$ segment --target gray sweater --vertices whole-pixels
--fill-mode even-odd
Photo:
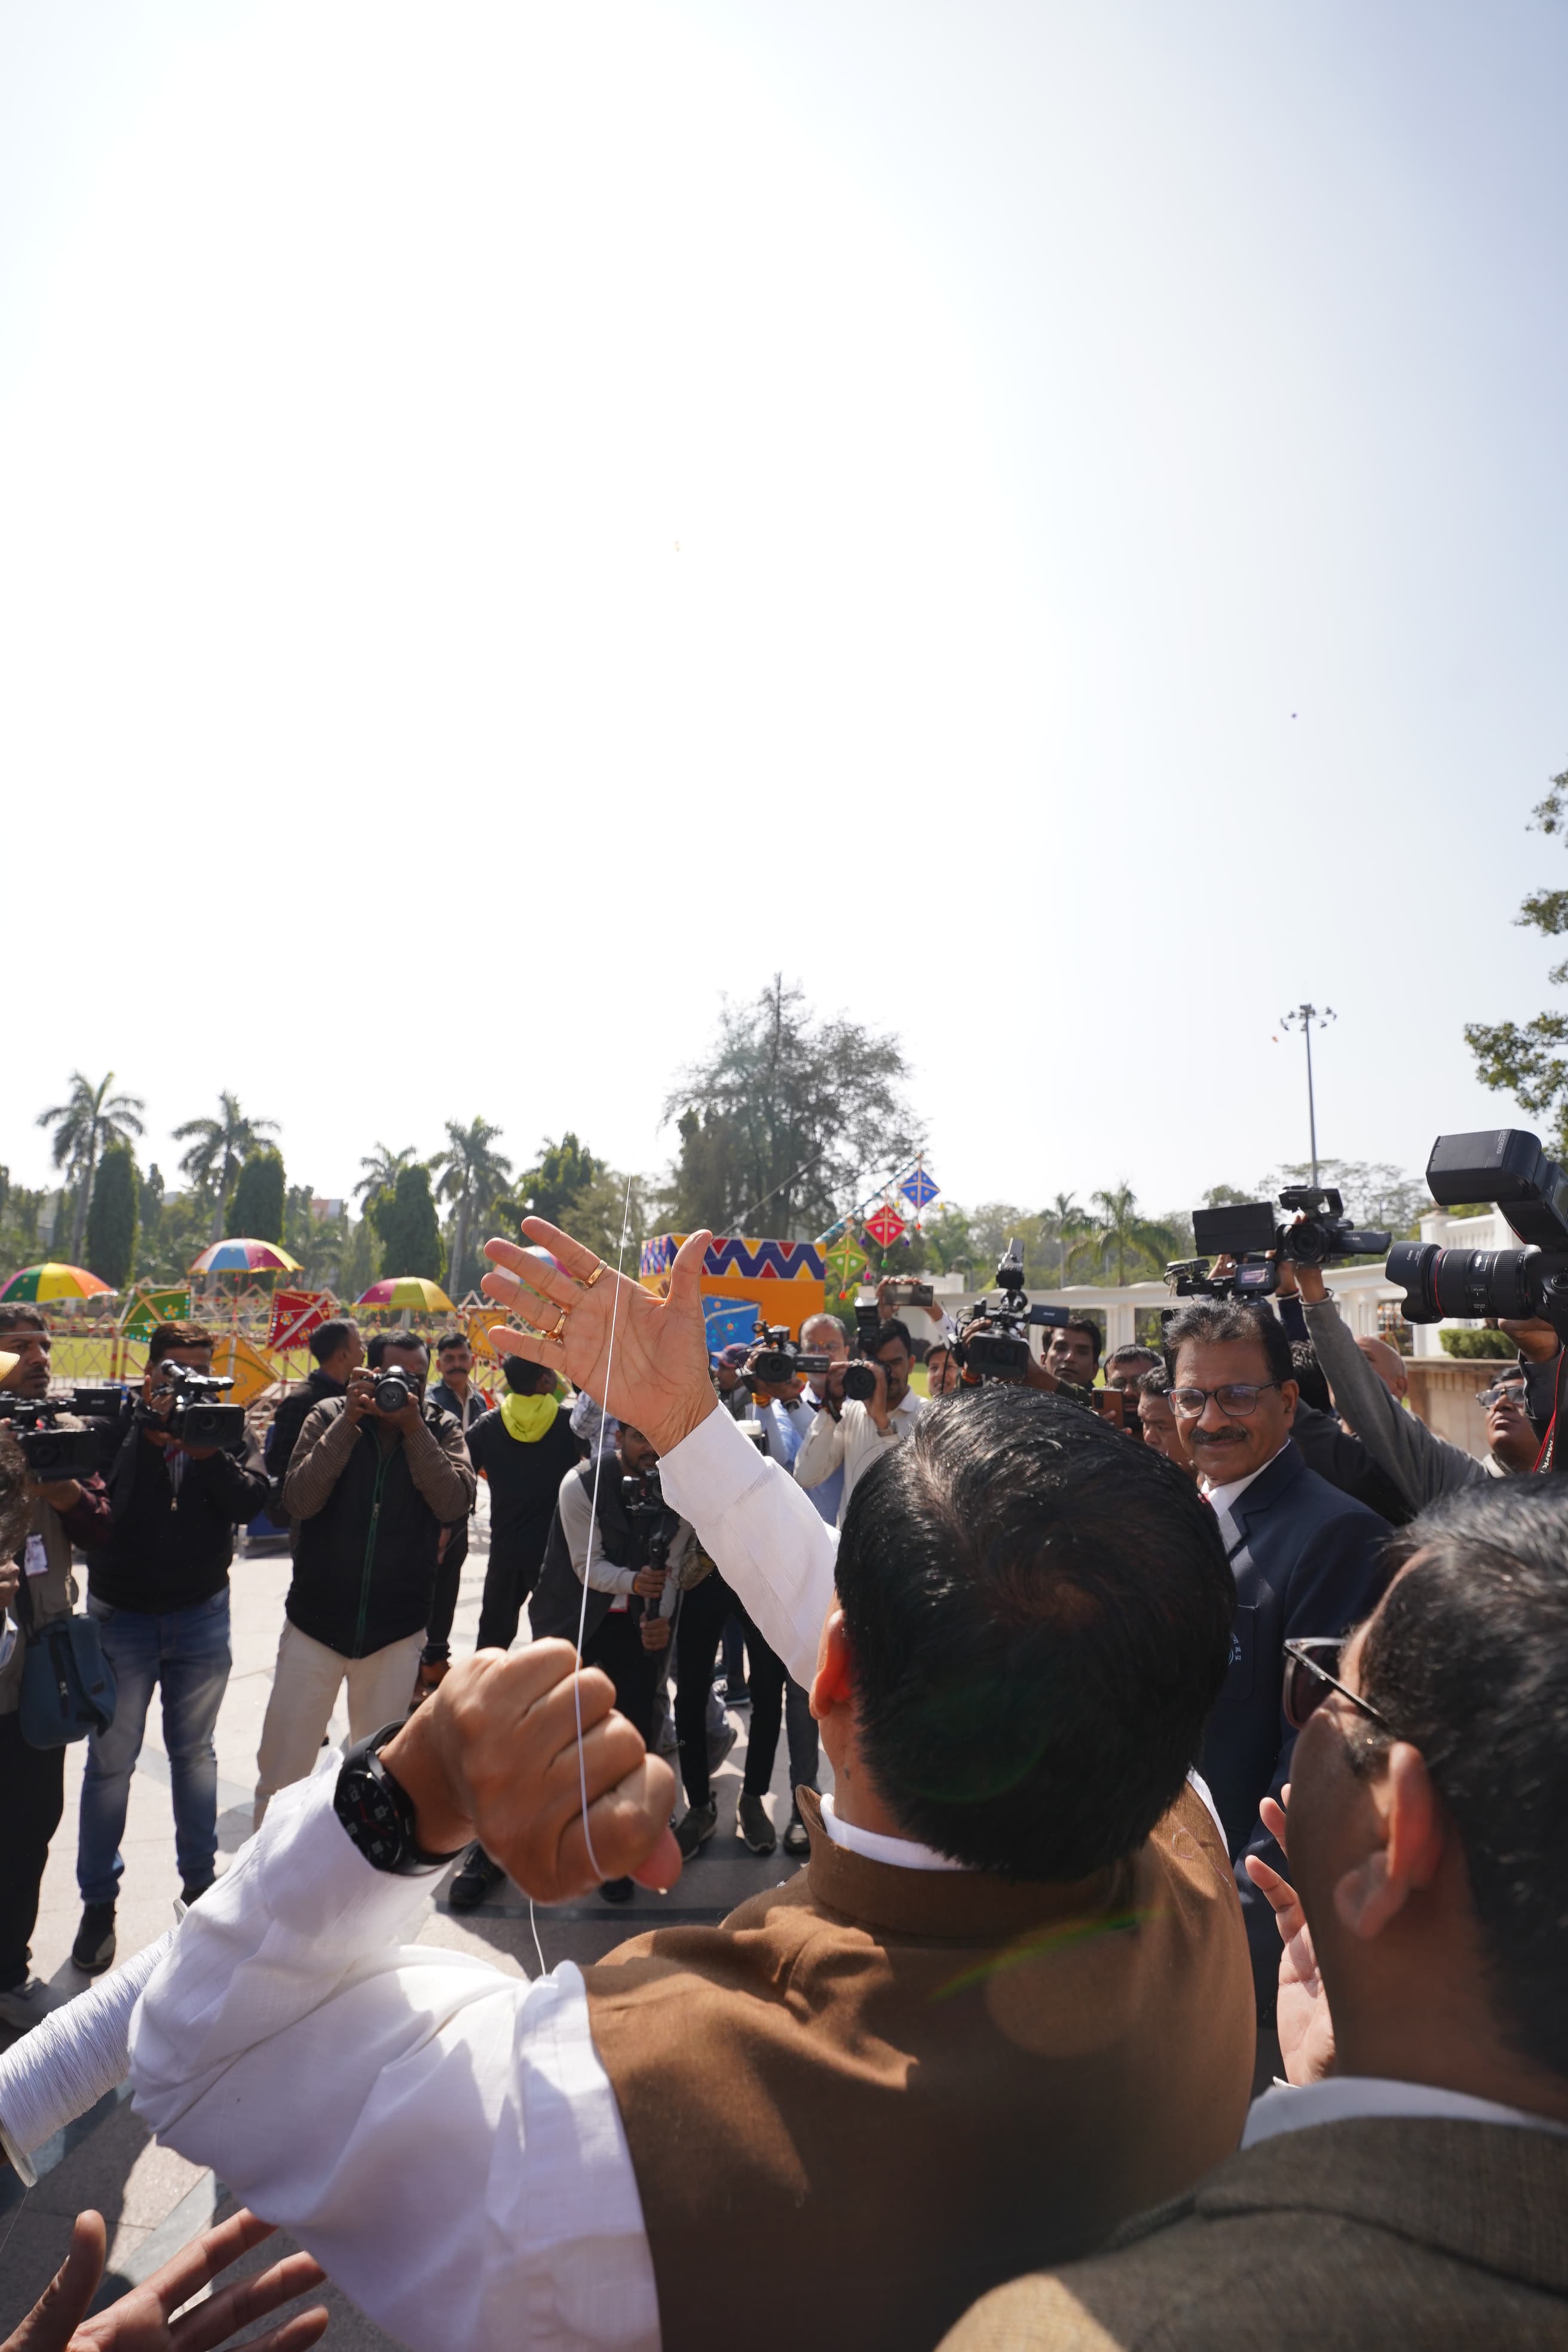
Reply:
[[[1340,1414],[1416,1510],[1445,1493],[1485,1480],[1500,1473],[1436,1434],[1393,1397],[1362,1351],[1331,1300],[1303,1304],[1310,1337]]]

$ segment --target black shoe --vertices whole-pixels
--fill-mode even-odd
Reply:
[[[182,1886],[181,1900],[187,1909],[216,1884],[216,1875],[199,1884],[191,1884]]]
[[[809,1835],[798,1808],[795,1805],[784,1835],[783,1843],[784,1851],[791,1855],[809,1854],[810,1847]]]
[[[601,1899],[609,1904],[619,1905],[631,1901],[635,1892],[635,1884],[631,1876],[623,1876],[602,1883],[598,1890]]]
[[[505,1871],[489,1857],[477,1842],[470,1848],[448,1889],[448,1906],[454,1913],[468,1913],[476,1909],[505,1877]]]
[[[751,1704],[751,1695],[746,1685],[741,1682],[732,1690],[726,1686],[722,1695],[727,1707],[739,1709]]]
[[[775,1850],[776,1839],[773,1826],[761,1798],[742,1790],[737,1801],[737,1834],[752,1853],[761,1855],[770,1854]]]
[[[116,1951],[115,1903],[111,1901],[86,1904],[71,1956],[73,1965],[85,1975],[95,1976],[106,1970],[112,1963]]]
[[[716,1800],[710,1797],[704,1806],[694,1808],[689,1807],[676,1829],[675,1835],[683,1861],[689,1861],[716,1832]]]

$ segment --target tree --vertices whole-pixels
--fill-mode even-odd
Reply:
[[[676,1123],[679,1147],[668,1195],[670,1223],[679,1231],[707,1229],[725,1233],[732,1204],[746,1190],[742,1139],[732,1119],[710,1108],[705,1114],[688,1107]]]
[[[968,1215],[974,1248],[973,1268],[984,1283],[990,1285],[995,1265],[1014,1238],[1025,1240],[1035,1221],[1033,1213],[1013,1203],[994,1202],[983,1203]]]
[[[1463,1034],[1477,1059],[1480,1079],[1487,1087],[1510,1094],[1529,1114],[1556,1114],[1551,1143],[1560,1160],[1568,1147],[1568,1013],[1546,1011],[1529,1023],[1467,1024]],[[1568,934],[1568,889],[1541,889],[1527,895],[1515,921],[1553,938]],[[1552,777],[1548,793],[1532,813],[1530,827],[1548,835],[1568,835],[1568,772]],[[1550,983],[1559,987],[1568,981],[1567,959],[1549,971]]]
[[[225,1215],[225,1231],[228,1235],[266,1240],[281,1244],[284,1240],[286,1181],[283,1156],[272,1146],[250,1150],[240,1168]]]
[[[176,1139],[191,1143],[179,1164],[197,1190],[212,1199],[211,1241],[223,1236],[225,1212],[234,1182],[246,1158],[261,1145],[266,1136],[278,1132],[274,1119],[247,1116],[233,1092],[220,1091],[218,1117],[192,1118],[174,1130]]]
[[[391,1191],[403,1170],[414,1164],[416,1156],[412,1146],[394,1153],[384,1144],[377,1141],[371,1155],[363,1157],[360,1164],[363,1172],[353,1189],[355,1197],[363,1199],[384,1190]]]
[[[926,1222],[924,1236],[932,1267],[938,1272],[968,1275],[978,1263],[979,1253],[969,1213],[945,1199],[938,1212]]]
[[[909,1071],[899,1041],[841,1016],[820,1022],[810,1011],[798,986],[775,980],[747,1006],[722,1005],[718,1038],[705,1058],[680,1074],[663,1108],[667,1120],[688,1109],[700,1115],[703,1139],[716,1120],[724,1130],[705,1145],[702,1175],[721,1181],[721,1195],[701,1198],[702,1208],[721,1207],[718,1230],[795,1236],[825,1229],[835,1222],[841,1203],[914,1156],[921,1139],[901,1090]],[[679,1162],[674,1179],[677,1224],[690,1229],[698,1194],[687,1192]]]
[[[1041,1250],[1054,1244],[1056,1262],[1056,1284],[1058,1288],[1067,1286],[1069,1265],[1078,1247],[1093,1228],[1088,1215],[1070,1191],[1059,1191],[1038,1218]]]
[[[578,1200],[606,1175],[605,1166],[583,1146],[575,1133],[568,1130],[557,1144],[546,1138],[541,1148],[539,1164],[518,1178],[515,1195],[519,1203],[526,1203],[523,1213],[536,1215],[566,1230],[575,1231],[572,1219]]]
[[[108,1072],[95,1088],[79,1071],[71,1072],[68,1101],[39,1113],[37,1125],[53,1129],[52,1153],[55,1165],[65,1171],[76,1192],[71,1232],[70,1262],[79,1263],[96,1165],[101,1150],[111,1142],[127,1141],[143,1132],[139,1115],[146,1108],[142,1098],[110,1094],[115,1074]]]
[[[1115,1268],[1114,1280],[1119,1286],[1127,1284],[1129,1262],[1141,1272],[1158,1271],[1173,1253],[1174,1238],[1167,1227],[1139,1213],[1135,1196],[1125,1181],[1113,1187],[1096,1191],[1091,1197],[1097,1216],[1093,1231],[1093,1245],[1102,1269]]]
[[[336,1284],[340,1297],[349,1303],[358,1298],[379,1276],[382,1264],[379,1239],[368,1216],[349,1225],[338,1266]]]
[[[1347,1214],[1361,1227],[1387,1228],[1396,1239],[1415,1236],[1420,1216],[1433,1206],[1426,1180],[1405,1173],[1394,1163],[1370,1163],[1320,1159],[1319,1185],[1340,1191]],[[1312,1181],[1310,1163],[1291,1163],[1261,1180],[1258,1193],[1249,1197],[1273,1199],[1287,1186],[1306,1186]]]
[[[440,1232],[427,1167],[418,1164],[400,1170],[391,1189],[377,1192],[367,1205],[367,1216],[377,1234],[384,1269],[393,1276],[416,1275],[436,1281],[441,1264]]]
[[[115,1290],[126,1289],[132,1278],[136,1254],[138,1222],[138,1176],[133,1152],[128,1142],[119,1141],[108,1144],[101,1156],[89,1211],[87,1231],[88,1264]]]
[[[447,1287],[454,1297],[460,1297],[468,1287],[467,1261],[470,1223],[500,1196],[511,1175],[511,1162],[492,1149],[502,1130],[477,1116],[466,1129],[454,1119],[445,1122],[448,1146],[437,1163],[438,1198],[456,1202],[447,1269]]]

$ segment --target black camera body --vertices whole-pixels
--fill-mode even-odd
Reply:
[[[1546,1320],[1568,1341],[1568,1175],[1543,1152],[1538,1138],[1527,1131],[1503,1129],[1437,1137],[1429,1159],[1426,1177],[1435,1202],[1451,1207],[1486,1200],[1497,1205],[1523,1246],[1514,1251],[1456,1249],[1430,1243],[1401,1243],[1389,1250],[1386,1272],[1406,1292],[1403,1313],[1409,1323],[1432,1323],[1446,1318]]]
[[[1195,1257],[1192,1260],[1173,1262],[1167,1265],[1164,1279],[1176,1297],[1261,1298],[1271,1295],[1278,1287],[1278,1269],[1273,1258],[1249,1258],[1237,1263],[1229,1276],[1214,1276],[1210,1271],[1210,1258]]]
[[[76,1423],[73,1408],[58,1398],[25,1399],[9,1394],[0,1396],[0,1414],[15,1435],[29,1475],[53,1483],[92,1476],[102,1465],[103,1445],[100,1430]],[[61,1417],[70,1415],[69,1425]]]
[[[842,1378],[842,1392],[845,1397],[864,1403],[868,1402],[876,1393],[877,1378],[873,1357],[877,1333],[881,1324],[880,1308],[876,1303],[858,1304],[856,1307],[856,1359],[847,1366]]]
[[[1291,1214],[1289,1222],[1277,1222],[1274,1205],[1266,1201],[1228,1204],[1193,1212],[1194,1238],[1198,1256],[1167,1265],[1165,1279],[1176,1297],[1237,1297],[1246,1300],[1268,1297],[1278,1289],[1278,1268],[1282,1263],[1321,1266],[1337,1258],[1385,1255],[1392,1243],[1388,1232],[1357,1228],[1344,1213],[1342,1195],[1332,1187],[1294,1186],[1284,1188],[1278,1196],[1279,1206]],[[1231,1274],[1215,1276],[1209,1270],[1210,1261],[1222,1256],[1235,1261]]]
[[[748,1381],[754,1393],[764,1386],[786,1384],[797,1377],[823,1376],[830,1368],[830,1360],[826,1355],[803,1351],[791,1337],[787,1326],[773,1327],[762,1327],[758,1350],[748,1370]]]
[[[161,1389],[174,1391],[174,1402],[167,1417],[143,1410],[144,1417],[161,1426],[170,1437],[186,1444],[230,1451],[243,1443],[246,1423],[244,1407],[216,1401],[234,1385],[231,1378],[204,1372],[167,1359],[155,1368]]]
[[[419,1396],[418,1381],[402,1369],[394,1367],[377,1373],[373,1391],[374,1400],[378,1411],[385,1414],[395,1414]]]
[[[635,1530],[641,1530],[647,1566],[657,1569],[665,1567],[677,1523],[674,1514],[663,1496],[659,1473],[656,1465],[639,1473],[623,1475],[621,1482],[623,1509]]]
[[[1018,1384],[1025,1380],[1031,1359],[1027,1331],[1032,1328],[1061,1328],[1071,1320],[1071,1309],[1040,1303],[1031,1305],[1024,1292],[1024,1266],[1019,1243],[1014,1238],[996,1266],[995,1276],[999,1296],[984,1299],[962,1317],[952,1353],[965,1371],[980,1380]]]

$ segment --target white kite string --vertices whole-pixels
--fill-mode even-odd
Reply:
[[[132,2014],[142,1990],[171,1948],[175,1931],[172,1930],[89,1990],[55,2010],[0,2057],[0,2145],[19,2179],[28,2187],[36,2177],[28,2158],[58,2132],[85,2114],[126,2078],[129,2069],[129,2035]]]

